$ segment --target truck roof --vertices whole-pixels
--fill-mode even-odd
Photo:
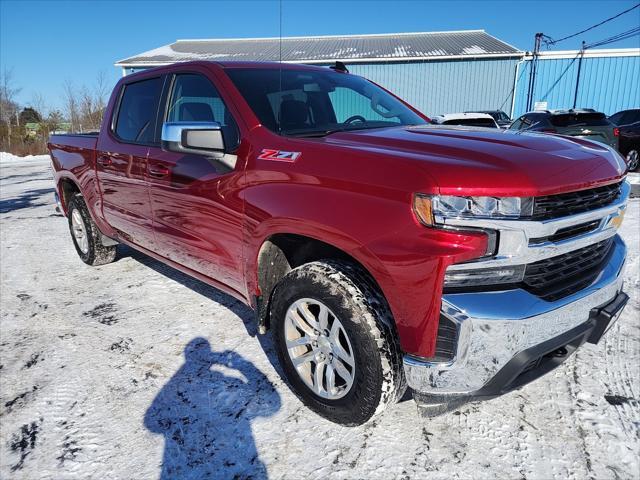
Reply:
[[[144,76],[150,72],[161,71],[170,71],[188,68],[191,66],[210,66],[214,65],[220,68],[227,69],[240,69],[244,68],[259,69],[270,69],[279,68],[283,70],[319,70],[326,71],[328,67],[303,64],[279,62],[275,62],[271,61],[267,62],[243,61],[191,61],[187,62],[180,62],[169,65],[161,66],[147,69],[127,75],[125,78]]]

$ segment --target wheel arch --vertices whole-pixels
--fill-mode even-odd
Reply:
[[[264,334],[270,326],[269,312],[272,294],[276,285],[288,272],[297,267],[314,261],[331,259],[347,261],[360,269],[371,286],[379,291],[382,297],[386,300],[383,289],[372,273],[371,261],[367,262],[362,260],[352,253],[343,248],[305,234],[297,233],[280,232],[271,234],[262,243],[255,257],[255,261],[256,283],[258,293],[253,302],[255,306],[259,331]]]
[[[58,190],[61,204],[65,215],[68,213],[68,206],[71,199],[74,195],[82,193],[79,186],[77,181],[68,176],[64,176],[59,179],[58,184]]]

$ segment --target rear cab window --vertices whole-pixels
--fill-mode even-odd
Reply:
[[[124,85],[112,130],[118,139],[128,143],[151,144],[155,143],[155,130],[157,113],[163,82],[162,77],[155,77]]]
[[[444,121],[444,125],[448,125],[475,126],[480,127],[496,128],[495,121],[491,119],[481,118],[477,118],[473,119],[464,119]]]
[[[621,124],[626,125],[636,123],[636,122],[640,122],[640,110],[630,110],[625,113],[622,119],[622,120]]]
[[[591,126],[606,126],[611,124],[603,113],[595,112],[591,113],[578,113],[560,114],[551,116],[550,121],[553,126],[558,127]]]

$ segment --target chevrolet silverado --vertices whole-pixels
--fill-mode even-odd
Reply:
[[[252,307],[260,334],[272,331],[279,360],[290,387],[313,411],[345,426],[363,424],[402,397],[408,385],[424,415],[439,414],[463,402],[486,399],[517,389],[559,365],[585,342],[597,343],[628,301],[621,284],[626,248],[618,233],[629,194],[624,160],[611,147],[579,138],[459,126],[431,125],[427,117],[378,85],[351,73],[339,63],[332,68],[276,63],[188,62],[138,72],[120,79],[112,93],[99,134],[52,135],[49,145],[58,199],[79,257],[90,266],[113,262],[117,244],[125,244],[228,293]]]

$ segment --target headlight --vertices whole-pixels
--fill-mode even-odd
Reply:
[[[533,209],[533,201],[531,197],[507,197],[473,196],[466,197],[458,196],[429,196],[417,193],[414,197],[414,210],[417,216],[422,223],[430,226],[435,224],[439,218],[517,218],[531,216]]]
[[[525,265],[516,265],[518,266],[464,270],[449,270],[445,273],[444,288],[460,288],[484,285],[497,285],[512,284],[521,282],[524,276],[525,270]]]

